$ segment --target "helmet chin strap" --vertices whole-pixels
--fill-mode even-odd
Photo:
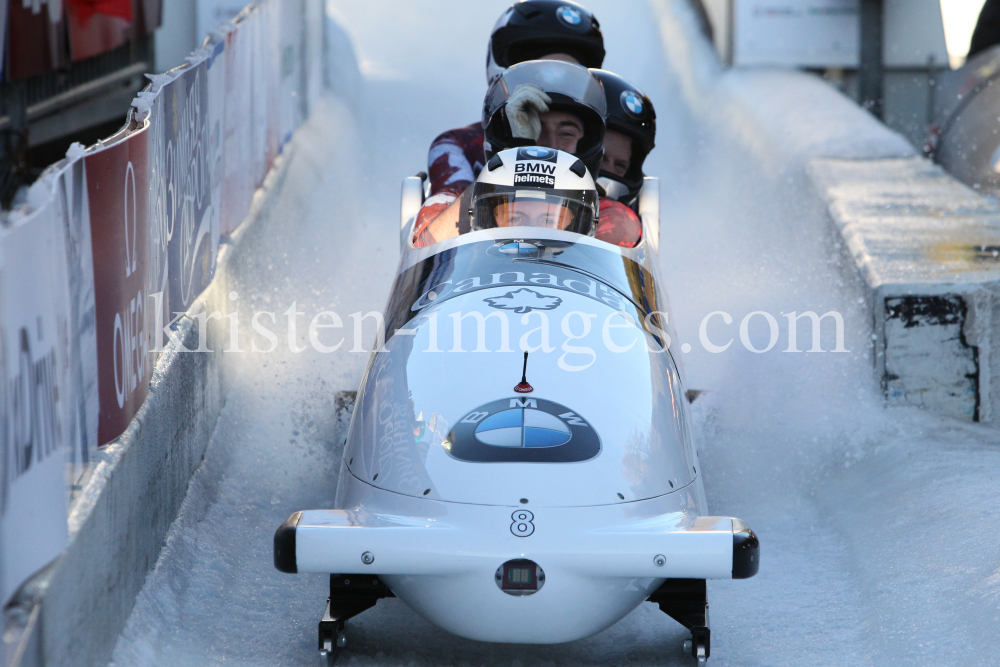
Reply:
[[[597,185],[604,190],[606,196],[612,199],[617,200],[629,193],[629,188],[621,182],[606,176],[602,176],[595,180]]]

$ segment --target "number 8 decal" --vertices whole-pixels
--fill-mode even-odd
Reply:
[[[520,537],[527,537],[533,534],[535,527],[533,523],[533,515],[530,511],[524,510],[517,510],[512,515],[512,522],[510,529],[513,535]]]

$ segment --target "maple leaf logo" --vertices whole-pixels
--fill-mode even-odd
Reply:
[[[499,309],[512,310],[516,313],[523,314],[536,310],[544,311],[553,310],[561,304],[562,300],[554,296],[547,296],[530,289],[522,288],[515,291],[510,292],[500,297],[483,299],[491,307]]]

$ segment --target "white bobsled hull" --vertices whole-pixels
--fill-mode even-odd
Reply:
[[[726,517],[698,517],[668,508],[684,504],[685,489],[666,497],[622,505],[536,508],[469,505],[428,500],[419,503],[425,509],[423,516],[405,516],[356,510],[313,510],[297,513],[286,523],[285,540],[294,541],[294,565],[297,572],[370,574],[381,578],[396,595],[431,622],[454,634],[483,641],[522,643],[558,643],[590,636],[617,622],[650,596],[666,578],[703,579],[733,578],[734,568],[734,534],[746,529],[742,522]],[[528,559],[544,570],[544,585],[531,595],[515,596],[501,590],[496,579],[497,569],[512,559]]]

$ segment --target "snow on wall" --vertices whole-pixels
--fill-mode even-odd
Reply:
[[[1000,390],[993,376],[999,352],[992,343],[994,315],[1000,295],[1000,208],[996,203],[973,192],[924,158],[914,157],[905,159],[863,160],[814,160],[809,167],[810,176],[851,253],[871,294],[873,333],[876,343],[875,374],[890,405],[914,405],[960,419],[996,422]]]

